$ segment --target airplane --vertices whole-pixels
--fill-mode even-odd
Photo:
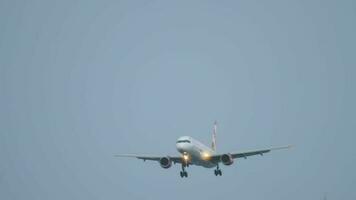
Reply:
[[[216,141],[217,123],[215,120],[214,124],[212,138],[211,148],[203,144],[197,140],[189,136],[183,136],[178,138],[176,145],[177,151],[182,155],[178,156],[165,156],[149,155],[127,154],[118,154],[113,156],[118,157],[131,157],[143,160],[158,161],[162,168],[167,169],[171,167],[173,162],[174,164],[178,163],[181,164],[182,171],[180,171],[180,177],[189,177],[186,168],[190,165],[194,165],[203,167],[208,168],[212,168],[217,167],[214,171],[215,176],[222,176],[222,172],[219,167],[219,163],[221,163],[228,166],[234,164],[234,159],[241,158],[245,159],[250,156],[258,155],[262,155],[269,152],[273,150],[286,149],[291,147],[291,145],[278,147],[255,150],[229,153],[225,153],[221,154],[216,152]]]

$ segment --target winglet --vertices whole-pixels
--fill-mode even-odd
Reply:
[[[286,146],[276,147],[269,149],[271,150],[275,150],[284,149],[288,149],[293,147],[293,145],[288,145]]]

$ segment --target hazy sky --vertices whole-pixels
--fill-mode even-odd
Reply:
[[[61,1],[31,1],[1,0],[0,8],[0,199],[8,200],[71,199],[75,200],[106,199],[203,199],[279,200],[322,199],[325,194],[331,199],[356,199],[356,153],[355,149],[356,111],[356,5],[355,1],[287,1],[283,0],[201,1],[96,1],[81,0]],[[219,121],[217,144],[218,151],[225,152],[292,144],[295,148],[235,161],[233,166],[222,166],[223,177],[215,177],[213,170],[193,166],[188,169],[189,179],[180,179],[180,165],[163,170],[157,162],[143,162],[137,159],[113,158],[114,153],[135,153],[176,155],[175,142],[179,136],[188,135],[210,144],[213,120]]]

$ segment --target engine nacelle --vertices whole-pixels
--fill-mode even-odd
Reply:
[[[166,169],[171,167],[172,163],[171,159],[168,157],[163,157],[161,158],[160,158],[159,162],[161,167]]]
[[[233,164],[234,161],[231,154],[223,154],[221,157],[221,162],[225,165],[229,165]]]

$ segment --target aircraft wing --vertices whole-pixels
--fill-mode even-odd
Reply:
[[[293,147],[291,145],[287,146],[277,147],[262,149],[255,150],[243,151],[239,152],[231,153],[230,154],[233,159],[240,158],[245,158],[245,159],[250,156],[259,155],[263,156],[262,155],[269,152],[273,150],[287,149]],[[212,157],[212,161],[216,163],[221,162],[221,156],[224,154],[218,154],[213,156]]]
[[[163,156],[151,155],[135,154],[116,154],[115,157],[128,157],[140,159],[145,161],[147,160],[154,161],[158,161],[163,157],[169,157],[172,161],[174,163],[180,163],[182,162],[182,158],[178,156]]]

